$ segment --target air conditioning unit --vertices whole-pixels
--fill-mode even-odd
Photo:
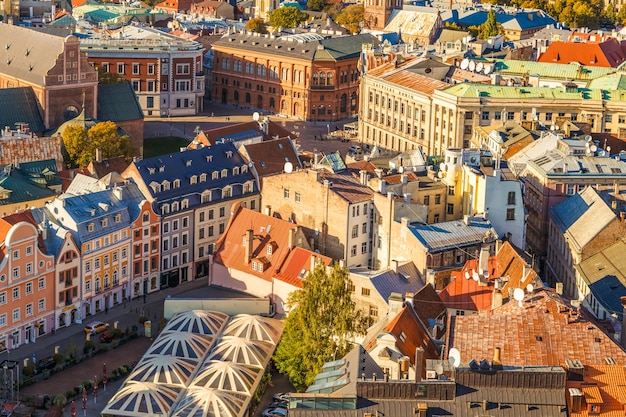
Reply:
[[[430,371],[426,371],[426,379],[437,379],[437,375],[436,371],[432,370],[428,370]]]

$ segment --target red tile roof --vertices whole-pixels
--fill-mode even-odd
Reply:
[[[578,388],[584,395],[584,401],[588,404],[600,404],[600,413],[589,413],[587,406],[581,412],[575,412],[570,409],[570,416],[575,417],[599,416],[600,417],[623,417],[625,414],[624,406],[626,403],[626,369],[623,363],[615,365],[592,365],[584,367],[584,376],[583,381],[568,381],[566,388]],[[565,391],[569,394],[569,390]]]
[[[330,173],[325,170],[320,170],[320,176],[321,182],[328,179],[332,184],[331,191],[350,203],[358,203],[372,200],[373,196],[373,191],[367,186],[361,184],[358,172],[346,170],[336,173]]]
[[[302,168],[296,151],[289,137],[275,140],[269,140],[261,143],[245,145],[243,147],[243,152],[247,160],[254,162],[254,167],[260,177],[283,172],[287,161],[291,163],[294,170]]]
[[[491,279],[496,269],[496,257],[489,257],[489,272],[490,270],[489,282],[482,286],[472,278],[473,273],[478,271],[478,260],[475,259],[467,261],[462,270],[451,273],[451,281],[440,294],[441,299],[448,308],[478,311],[491,311],[494,287],[493,282]],[[466,278],[466,273],[469,278]]]
[[[439,355],[438,351],[427,332],[421,324],[416,314],[411,306],[405,306],[389,323],[382,331],[394,334],[397,340],[396,345],[401,352],[410,358],[411,364],[415,365],[415,353],[417,347],[423,347],[426,359],[438,359]]]
[[[583,310],[583,319],[577,316],[572,308],[558,297],[551,289],[541,288],[526,296],[520,308],[517,302],[509,302],[485,315],[457,316],[451,317],[448,335],[447,349],[456,348],[461,352],[462,363],[467,363],[473,359],[479,360],[484,359],[491,360],[495,346],[501,348],[501,357],[503,365],[519,366],[561,366],[567,360],[578,360],[585,365],[596,365],[605,363],[605,357],[612,357],[617,363],[626,364],[626,352],[586,316]]]
[[[507,298],[508,289],[520,288],[525,289],[528,284],[534,284],[538,277],[537,272],[533,270],[516,250],[509,242],[504,242],[497,254],[496,253],[497,266],[494,277],[507,279],[502,288],[504,298]]]
[[[605,41],[600,43],[590,43],[556,42],[552,42],[545,52],[537,59],[538,62],[567,64],[573,62],[577,62],[583,65],[605,67],[617,67],[626,60],[626,53],[618,41],[614,38],[610,38]]]
[[[400,184],[402,180],[402,175],[407,175],[407,182],[418,181],[419,177],[413,171],[409,171],[401,174],[397,174],[389,175],[384,177],[385,182],[389,185]]]
[[[16,225],[17,223],[24,222],[29,223],[36,227],[39,226],[37,222],[34,218],[32,213],[30,210],[14,213],[1,218],[0,219],[0,242],[4,242],[8,233],[12,226]],[[40,250],[45,254],[46,250],[43,240],[40,234],[38,236],[38,241]]]
[[[191,142],[188,148],[196,148],[198,142],[203,146],[215,145],[217,139],[228,136],[252,130],[259,132],[259,134],[263,135],[264,140],[270,140],[277,137],[279,138],[286,138],[292,135],[291,132],[274,122],[270,121],[268,123],[268,132],[266,135],[260,127],[259,122],[253,121],[250,122],[238,123],[214,129],[203,131]]]
[[[312,256],[316,256],[326,264],[330,264],[330,258],[317,254],[306,249],[294,247],[291,251],[288,245],[290,233],[298,232],[299,226],[287,221],[244,208],[240,205],[236,205],[226,230],[218,242],[214,260],[230,269],[242,271],[268,281],[276,278],[296,286],[300,286],[297,279],[303,268],[309,270]],[[246,248],[242,242],[249,229],[253,231],[252,255],[249,263],[245,263],[245,254]],[[252,261],[264,263],[264,271],[252,270]],[[271,253],[266,247],[272,246]]]
[[[376,165],[375,165],[369,161],[361,160],[359,161],[358,161],[347,164],[348,169],[354,170],[358,172],[362,170],[363,170],[371,174],[375,174],[375,170],[377,169]]]
[[[322,262],[327,266],[332,263],[332,259],[326,256],[321,255],[299,247],[295,247],[289,254],[281,268],[275,273],[275,278],[299,288],[302,288],[302,281],[311,269],[313,262]]]

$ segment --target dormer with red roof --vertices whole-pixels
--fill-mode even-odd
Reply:
[[[299,226],[287,221],[250,210],[235,204],[227,229],[216,245],[216,252],[211,263],[210,280],[212,284],[247,292],[260,297],[269,297],[274,304],[278,313],[284,313],[284,304],[292,291],[302,288],[302,281],[318,262],[330,265],[331,259],[311,251],[306,237]]]

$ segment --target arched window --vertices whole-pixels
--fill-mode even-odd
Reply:
[[[327,72],[327,85],[332,86],[333,86],[333,74],[329,72],[328,74]]]
[[[234,91],[234,99],[235,101],[239,101],[239,93],[238,91]]]
[[[357,96],[356,92],[353,92],[351,95],[351,106],[350,106],[352,111],[355,111],[357,106]]]
[[[273,109],[274,107],[275,109],[275,100],[272,96],[269,100],[269,107]]]
[[[345,113],[347,110],[347,96],[348,95],[344,94],[341,96],[340,105],[340,111],[341,113]]]
[[[251,98],[250,93],[246,93],[245,100],[246,103],[251,103]]]
[[[318,85],[318,75],[319,74],[315,73],[313,75],[313,85]]]
[[[322,72],[319,76],[320,76],[320,82],[319,80],[320,85],[325,86],[326,84],[326,74]]]

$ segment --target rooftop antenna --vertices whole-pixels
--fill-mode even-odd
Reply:
[[[518,300],[518,306],[521,307],[523,306],[522,302],[524,298],[524,291],[520,288],[515,288],[514,293],[514,298],[517,302]]]

